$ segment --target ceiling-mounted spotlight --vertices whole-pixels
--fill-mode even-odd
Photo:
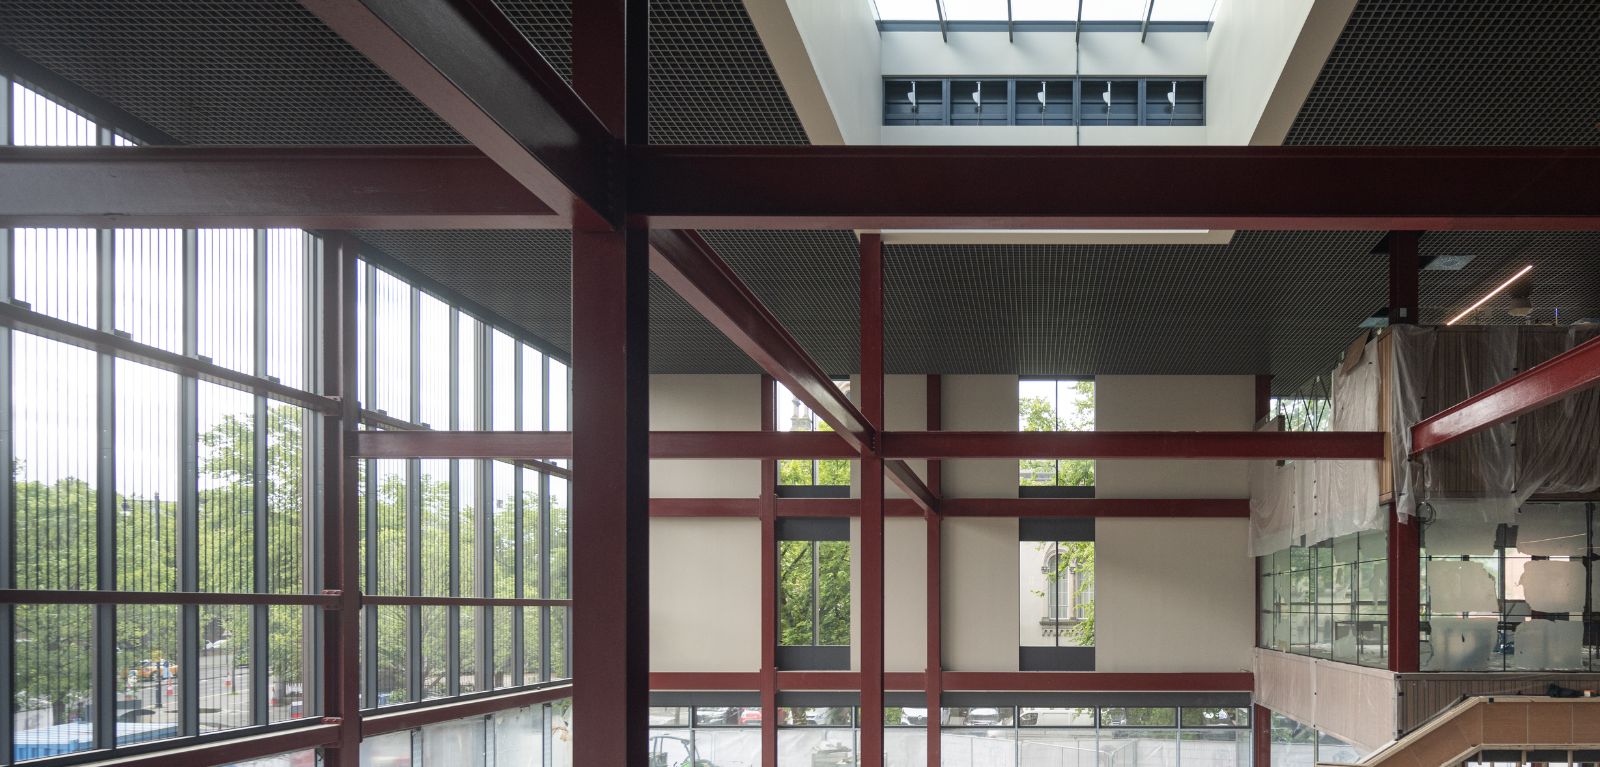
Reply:
[[[1468,315],[1532,270],[1533,266],[1531,264],[1524,267],[1504,282],[1447,322],[1446,325],[1453,325]]]

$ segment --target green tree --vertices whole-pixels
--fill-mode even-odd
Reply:
[[[1049,400],[1042,397],[1022,397],[1019,401],[1019,428],[1026,432],[1075,431],[1092,430],[1094,423],[1093,381],[1076,381],[1070,390],[1073,395],[1070,409],[1059,414]],[[1091,486],[1095,485],[1093,460],[1081,459],[1025,459],[1019,462],[1020,484],[1024,486]]]
[[[779,540],[779,644],[789,646],[824,645],[848,645],[850,641],[850,545],[848,541],[819,541]]]

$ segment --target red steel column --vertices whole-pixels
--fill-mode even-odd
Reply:
[[[884,750],[884,474],[879,439],[884,422],[883,313],[883,280],[881,234],[861,234],[860,251],[861,388],[859,406],[874,434],[861,458],[861,509],[860,536],[861,565],[860,734],[858,764],[864,767],[882,767]]]
[[[574,763],[631,765],[647,763],[648,632],[648,401],[646,361],[648,283],[646,235],[640,230],[602,231],[573,229],[573,509],[571,539],[574,710],[585,724],[574,740]]]
[[[358,639],[360,606],[358,589],[359,555],[357,531],[358,462],[347,453],[348,435],[357,429],[359,413],[355,389],[357,379],[356,306],[357,249],[353,237],[341,236],[323,240],[322,279],[322,319],[323,323],[322,394],[341,398],[340,413],[321,418],[324,481],[322,534],[324,591],[339,593],[337,608],[324,611],[322,715],[341,724],[337,744],[324,750],[323,764],[332,767],[354,767],[358,760],[360,741]]]
[[[1272,393],[1271,389],[1273,376],[1269,374],[1258,374],[1255,378],[1255,422],[1259,424],[1270,416]]]
[[[1420,545],[1419,524],[1415,517],[1403,523],[1395,512],[1395,506],[1391,503],[1388,511],[1389,521],[1388,538],[1389,594],[1389,670],[1399,673],[1415,672],[1419,670],[1420,628]]]
[[[760,691],[762,712],[761,729],[761,764],[765,767],[777,767],[777,675],[776,662],[777,624],[776,487],[776,459],[764,459],[760,462],[762,475],[758,506],[761,528],[761,594],[760,601],[761,643]],[[775,431],[775,379],[764,373],[760,378],[761,430]]]
[[[1389,324],[1416,324],[1419,307],[1419,249],[1420,231],[1391,231],[1387,238],[1389,257],[1389,291],[1388,318]]]
[[[925,667],[927,764],[936,767],[941,763],[942,753],[941,714],[943,684],[942,675],[942,513],[926,513],[926,663]],[[942,378],[934,373],[927,378],[926,429],[936,431],[942,429]],[[927,463],[927,485],[936,497],[942,497],[942,462],[931,458]]]
[[[575,206],[572,240],[573,513],[570,534],[574,716],[583,723],[573,741],[575,765],[636,765],[648,762],[648,375],[648,231],[614,223],[627,220],[625,209],[609,223]],[[573,7],[573,81],[576,92],[623,145],[641,145],[646,141],[646,3],[642,0],[584,0]],[[630,177],[614,167],[611,187],[624,200]]]
[[[1252,767],[1270,767],[1271,761],[1271,711],[1260,705],[1253,705],[1253,754]]]

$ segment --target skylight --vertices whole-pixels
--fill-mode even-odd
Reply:
[[[1016,21],[1077,21],[1080,8],[1080,0],[954,0],[868,0],[874,4],[879,19],[885,21],[936,21],[940,19],[940,3],[946,21],[1005,21],[1009,19]],[[1143,21],[1150,0],[1081,0],[1082,17],[1083,21]],[[1155,0],[1149,9],[1150,21],[1203,22],[1210,20],[1216,0]]]

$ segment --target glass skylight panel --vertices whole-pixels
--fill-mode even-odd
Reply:
[[[1019,21],[1072,21],[1076,19],[1077,9],[1077,0],[1012,0],[1012,9],[1013,19]]]
[[[916,20],[939,20],[939,15],[936,0],[868,0],[874,3],[879,15],[880,20],[891,21]]]
[[[1152,21],[1201,22],[1210,21],[1217,0],[1155,0],[1151,17]]]
[[[1005,21],[1007,17],[1007,0],[944,0],[944,5],[948,20],[953,21]]]
[[[1083,0],[1083,21],[1143,21],[1145,8],[1145,0]]]

